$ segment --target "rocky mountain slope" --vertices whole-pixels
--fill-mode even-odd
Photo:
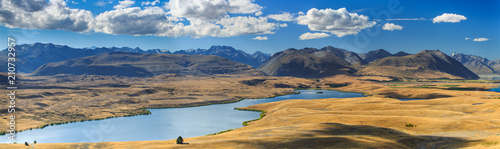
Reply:
[[[289,76],[309,78],[318,78],[332,76],[340,74],[353,74],[356,70],[350,67],[350,63],[343,59],[331,53],[326,50],[320,50],[313,48],[305,48],[300,50],[294,49],[289,49],[275,54],[265,63],[258,68],[269,75],[278,76]]]
[[[477,74],[481,75],[496,74],[494,73],[499,74],[500,72],[500,60],[492,61],[482,57],[474,55],[468,55],[460,53],[453,53],[452,56],[455,59],[460,62],[466,67],[470,70]]]
[[[24,44],[16,46],[16,56],[17,58],[16,63],[18,64],[17,71],[23,73],[31,73],[44,64],[48,63],[68,60],[74,58],[78,58],[112,52],[119,51],[139,53],[164,54],[170,54],[170,51],[163,49],[157,49],[143,50],[139,48],[122,47],[122,48],[113,47],[107,48],[108,47],[74,48],[64,45],[58,45],[50,43],[35,43],[33,44]],[[223,57],[242,63],[250,65],[256,68],[271,56],[261,52],[257,52],[252,55],[240,50],[235,50],[234,48],[227,46],[213,46],[207,50],[200,49],[196,50],[184,50],[173,52],[179,54],[202,55],[215,55]],[[3,49],[0,53],[0,60],[6,61],[8,51]],[[0,72],[6,72],[6,64],[0,66]]]
[[[256,68],[257,68],[267,60],[270,56],[270,54],[265,54],[261,52],[258,51],[253,54],[249,54],[241,50],[237,50],[232,47],[228,46],[213,46],[208,49],[198,49],[182,50],[174,52],[172,53],[175,54],[179,54],[200,55],[214,55],[227,58],[234,61],[250,65]]]
[[[358,75],[371,75],[388,76],[402,78],[438,78],[461,79],[478,79],[479,77],[460,63],[460,62],[438,50],[425,50],[416,54],[399,57],[388,57],[374,61],[365,68],[357,72]]]
[[[393,55],[389,52],[383,49],[378,49],[380,50],[376,50],[370,51],[367,53],[360,54],[360,55],[366,62],[370,63],[378,59],[380,59],[391,56]]]
[[[225,74],[236,74],[259,75],[265,75],[260,71],[248,65],[232,61],[226,58],[210,55],[193,55],[171,54],[147,54],[124,52],[119,51],[86,57],[51,63],[48,63],[38,68],[33,74],[39,76],[51,76],[61,74],[84,75],[82,74],[95,75],[105,75],[135,77],[148,77],[165,74],[193,75],[198,76]]]

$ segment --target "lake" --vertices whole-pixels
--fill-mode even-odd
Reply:
[[[492,88],[491,91],[500,92],[500,87],[498,88]]]
[[[123,117],[94,121],[79,122],[60,125],[51,126],[41,129],[35,129],[16,133],[16,142],[20,143],[25,142],[32,142],[35,140],[39,143],[59,143],[82,142],[99,142],[122,141],[168,140],[175,139],[179,136],[186,137],[192,137],[201,136],[229,129],[233,129],[241,127],[243,121],[255,119],[259,117],[260,112],[234,110],[235,107],[244,107],[257,104],[284,100],[293,99],[311,99],[334,98],[340,98],[363,97],[361,93],[351,93],[323,90],[296,90],[302,94],[285,95],[273,98],[257,99],[245,99],[236,103],[220,104],[194,107],[180,108],[148,109],[153,113],[150,115],[143,115],[128,117]],[[7,138],[10,135],[2,135],[1,143],[11,143]]]

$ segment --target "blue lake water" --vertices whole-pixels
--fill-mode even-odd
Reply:
[[[298,90],[301,94],[286,95],[273,98],[259,99],[246,99],[235,103],[211,105],[195,107],[181,108],[149,109],[152,113],[151,115],[143,115],[128,117],[113,118],[104,120],[80,122],[51,126],[41,129],[35,129],[16,133],[16,142],[32,142],[35,140],[39,143],[58,143],[81,142],[99,142],[122,141],[166,140],[176,139],[178,136],[187,137],[192,137],[201,136],[229,129],[242,127],[242,122],[248,120],[255,119],[259,117],[260,112],[234,110],[235,107],[244,107],[257,104],[292,99],[306,99],[339,98],[364,97],[359,93],[348,93],[335,91],[321,90]],[[5,143],[11,143],[7,138],[10,135],[3,135],[0,142]],[[319,94],[316,92],[324,92]]]
[[[498,88],[492,88],[491,90],[496,92],[500,92],[500,87]]]

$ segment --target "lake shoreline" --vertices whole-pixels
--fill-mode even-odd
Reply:
[[[114,118],[127,117],[145,115],[149,115],[153,113],[147,109],[155,109],[176,108],[183,108],[196,107],[213,105],[222,104],[234,103],[239,102],[246,99],[246,98],[239,98],[235,100],[228,100],[220,102],[218,101],[203,103],[191,103],[183,105],[176,106],[156,107],[147,107],[137,108],[143,112],[134,115],[114,116],[95,119],[86,119],[88,120],[83,119],[81,120],[67,121],[55,123],[46,124],[41,126],[38,126],[34,128],[30,128],[22,130],[16,130],[16,133],[31,130],[38,129],[42,129],[50,126],[61,125],[65,124],[81,122],[96,121],[104,120]],[[266,98],[273,98],[281,96],[296,94],[300,94],[300,92],[295,92],[295,90],[292,92],[287,92],[280,94],[268,97]],[[1,132],[0,131],[0,136],[6,136],[6,132],[5,131]],[[247,98],[249,99],[266,99],[264,98]]]

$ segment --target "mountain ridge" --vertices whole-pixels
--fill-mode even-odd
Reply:
[[[491,61],[489,59],[481,57],[482,56],[473,55],[469,55],[461,53],[453,53],[451,56],[463,64],[470,70],[477,74],[485,75],[494,74],[500,74],[500,58],[499,60]]]
[[[393,56],[380,59],[374,61],[356,73],[356,74],[361,75],[370,75],[387,76],[403,78],[433,78],[440,79],[438,78],[459,79],[478,79],[479,77],[474,73],[468,69],[461,63],[453,58],[438,50],[425,50],[416,54],[398,57]]]
[[[273,55],[272,57],[259,67],[259,71],[260,70],[269,75],[278,76],[288,76],[308,78],[316,78],[327,77],[336,75],[341,74],[352,74],[356,70],[351,67],[349,62],[348,62],[342,58],[335,55],[326,50],[320,50],[313,48],[306,48],[298,50],[292,48],[284,51],[279,52]]]
[[[68,60],[74,58],[78,58],[95,55],[112,52],[119,51],[132,52],[136,53],[165,54],[171,54],[170,50],[160,49],[155,49],[143,50],[137,47],[136,48],[124,47],[119,48],[117,47],[100,47],[78,48],[73,48],[66,45],[59,45],[51,43],[44,43],[36,42],[38,43],[16,45],[16,54],[18,66],[17,71],[21,73],[31,73],[44,64],[48,63]],[[256,68],[268,58],[271,55],[260,52],[255,52],[256,56],[246,53],[240,49],[236,54],[232,53],[228,53],[226,54],[222,52],[211,54],[206,55],[215,55],[225,57],[231,59],[231,60],[251,65]],[[0,52],[0,60],[6,61],[8,52],[6,48]],[[6,71],[6,65],[0,65],[1,72]],[[235,49],[229,46],[218,46],[221,47],[230,47],[230,49]],[[230,57],[233,55],[237,55],[240,57]],[[217,47],[216,45],[211,47]]]
[[[173,54],[160,54],[138,53],[119,51],[79,58],[74,58],[70,60],[48,63],[41,66],[32,74],[36,76],[51,76],[60,74],[79,75],[87,74],[92,75],[113,75],[131,77],[150,77],[158,75],[171,74],[201,76],[224,74],[230,74],[261,75],[265,74],[248,65],[236,62],[222,57],[211,55],[195,55]]]

